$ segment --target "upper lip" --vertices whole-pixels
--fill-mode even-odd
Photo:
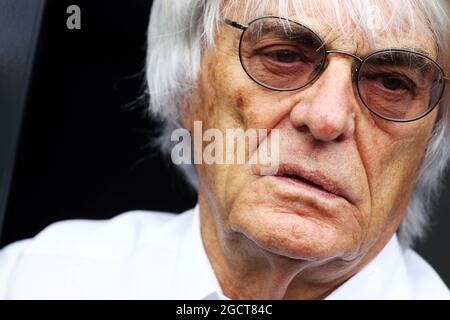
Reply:
[[[295,178],[303,181],[312,185],[317,188],[322,189],[327,192],[346,199],[349,200],[344,189],[340,187],[339,183],[334,180],[326,175],[322,172],[318,170],[306,170],[300,166],[295,164],[281,164],[277,173],[275,176],[282,177],[286,177]]]

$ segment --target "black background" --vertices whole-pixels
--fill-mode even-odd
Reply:
[[[144,75],[146,42],[146,31],[151,4],[151,0],[132,0],[124,1],[88,0],[82,1],[50,0],[47,4],[36,63],[21,136],[13,182],[7,208],[1,242],[2,246],[19,239],[31,237],[54,221],[77,218],[106,219],[128,210],[141,209],[181,212],[195,204],[196,196],[183,185],[182,180],[175,175],[169,160],[161,158],[156,149],[151,147],[152,137],[156,136],[160,125],[145,114],[146,98],[138,99],[145,91]],[[450,286],[450,251],[449,182],[447,178],[447,187],[438,205],[428,240],[417,249],[435,268]],[[66,8],[72,4],[77,4],[81,7],[82,30],[68,30],[66,26]]]

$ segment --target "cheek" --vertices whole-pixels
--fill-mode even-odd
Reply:
[[[211,125],[217,128],[241,128],[245,130],[252,128],[271,129],[289,112],[290,104],[290,99],[286,99],[286,94],[281,94],[277,92],[263,88],[248,77],[245,73],[239,61],[238,56],[230,57],[226,55],[217,54],[210,56],[206,55],[203,64],[207,66],[206,71],[202,73],[199,85],[199,93],[202,95],[200,103],[200,108],[197,109],[199,118],[205,118],[209,122],[213,122]]]
[[[383,123],[384,128],[372,126],[368,128],[357,130],[365,134],[357,136],[357,143],[365,168],[370,189],[371,205],[371,212],[370,216],[372,228],[381,230],[391,221],[400,221],[406,208],[426,147],[431,130],[429,126],[420,126],[412,124],[393,124],[387,131],[389,124]]]
[[[218,129],[225,135],[227,129],[241,129],[245,131],[249,129],[269,129],[283,117],[274,117],[274,105],[279,110],[278,98],[270,94],[265,95],[261,94],[261,87],[246,76],[238,60],[234,61],[219,55],[205,55],[203,63],[204,68],[193,94],[190,112],[190,126],[193,127],[193,121],[202,121],[204,131],[211,128]],[[231,202],[234,195],[239,193],[252,176],[251,171],[247,166],[223,164],[225,165],[199,165],[197,169],[206,187],[211,188],[217,196],[219,201],[225,207],[227,202]],[[250,158],[246,147],[246,158]],[[226,190],[224,195],[224,187]]]
[[[202,121],[205,128],[216,128],[224,131],[231,128],[241,128],[245,129],[248,127],[247,112],[245,107],[249,93],[245,88],[248,84],[244,76],[240,74],[241,69],[240,65],[218,56],[205,55],[203,63],[203,69],[193,95],[192,112],[196,120]]]
[[[244,111],[246,102],[245,95],[242,90],[236,89],[243,86],[239,83],[238,76],[234,81],[230,77],[230,72],[223,72],[224,68],[223,63],[224,59],[216,58],[212,59],[206,54],[202,65],[206,66],[201,74],[193,95],[191,111],[191,122],[196,121],[202,121],[203,132],[209,129],[218,129],[221,133],[226,143],[226,129],[240,129],[247,130],[247,119]],[[203,164],[197,165],[197,170],[200,177],[201,189],[206,196],[209,203],[224,215],[227,211],[229,193],[235,193],[245,182],[241,183],[240,180],[232,177],[243,177],[248,175],[244,172],[246,167],[229,164]],[[203,142],[202,151],[211,142]],[[234,64],[228,63],[228,68]],[[226,150],[226,144],[223,149]]]

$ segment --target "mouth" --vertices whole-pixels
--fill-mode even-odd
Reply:
[[[292,184],[317,192],[325,196],[334,198],[339,197],[347,199],[342,191],[339,187],[337,183],[332,180],[319,171],[307,171],[299,166],[295,165],[281,165],[279,170],[275,177],[276,177]]]

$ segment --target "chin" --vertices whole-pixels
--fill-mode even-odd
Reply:
[[[243,206],[241,210],[233,210],[230,215],[230,226],[233,231],[242,234],[258,248],[274,255],[298,260],[315,261],[329,260],[335,258],[350,259],[357,254],[361,237],[355,225],[351,222],[342,224],[337,221],[319,216],[302,215],[297,212],[272,208],[266,208],[251,206]]]

